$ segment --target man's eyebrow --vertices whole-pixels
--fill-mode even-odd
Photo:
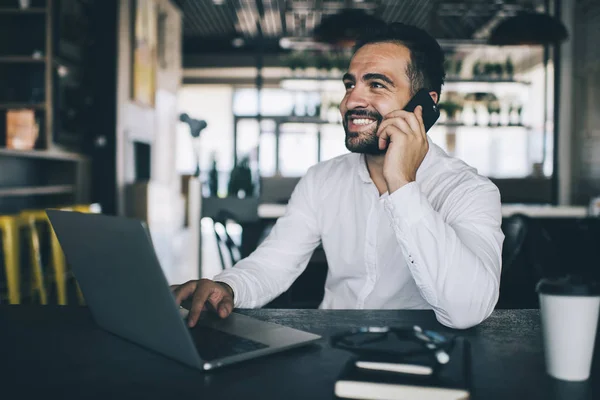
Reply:
[[[393,87],[395,87],[394,83],[390,78],[383,74],[379,73],[368,73],[364,75],[363,76],[363,80],[369,81],[370,80],[379,80],[383,81],[387,83]]]
[[[343,76],[342,80],[345,81],[349,80],[351,81],[355,81],[355,79],[354,75],[349,73],[345,73]]]

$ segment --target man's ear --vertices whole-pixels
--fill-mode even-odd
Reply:
[[[430,91],[429,93],[433,100],[435,104],[438,104],[439,96],[438,98],[438,93],[434,91]]]

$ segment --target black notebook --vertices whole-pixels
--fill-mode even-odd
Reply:
[[[408,399],[430,400],[456,400],[469,399],[471,391],[470,378],[471,370],[470,365],[471,361],[470,344],[466,339],[457,338],[453,348],[450,352],[450,361],[441,367],[436,374],[428,374],[428,368],[403,364],[405,363],[380,362],[358,358],[351,359],[347,364],[335,384],[335,395],[339,398],[384,400]],[[411,371],[411,374],[397,372],[404,372]]]

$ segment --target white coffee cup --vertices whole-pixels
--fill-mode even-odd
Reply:
[[[589,378],[600,309],[600,285],[595,282],[585,282],[579,277],[568,276],[557,279],[542,279],[536,287],[539,294],[545,359],[547,373],[554,378],[567,381],[584,381]]]

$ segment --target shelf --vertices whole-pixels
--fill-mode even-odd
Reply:
[[[483,78],[464,79],[458,78],[449,78],[445,80],[445,83],[507,83],[511,84],[530,85],[531,83],[526,81],[522,81],[510,79],[505,79]]]
[[[434,125],[440,126],[461,128],[464,127],[469,128],[492,129],[500,129],[504,128],[505,129],[512,128],[531,129],[530,126],[518,124],[519,125],[476,125],[478,124],[470,125],[466,124],[457,122],[439,122]]]
[[[319,124],[340,125],[340,122],[332,122],[320,118],[315,116],[275,116],[261,115],[261,120],[274,120],[281,124],[288,123],[296,123]],[[256,119],[259,117],[256,115],[241,115],[233,117],[236,119]]]
[[[3,14],[30,14],[28,15],[35,14],[46,14],[47,11],[46,8],[40,7],[27,8],[25,9],[16,8],[0,7],[0,15]]]
[[[74,153],[61,151],[41,150],[18,150],[12,149],[0,148],[0,157],[6,156],[11,157],[19,157],[30,158],[45,159],[63,161],[80,161],[87,160],[86,156],[78,153]]]
[[[39,195],[69,194],[75,192],[75,185],[52,185],[50,186],[40,186],[22,187],[4,188],[0,188],[0,197],[18,196]]]
[[[31,109],[42,110],[46,108],[46,104],[44,103],[0,103],[0,110],[9,109]]]
[[[21,56],[0,56],[0,63],[45,63],[46,61],[46,57]]]

